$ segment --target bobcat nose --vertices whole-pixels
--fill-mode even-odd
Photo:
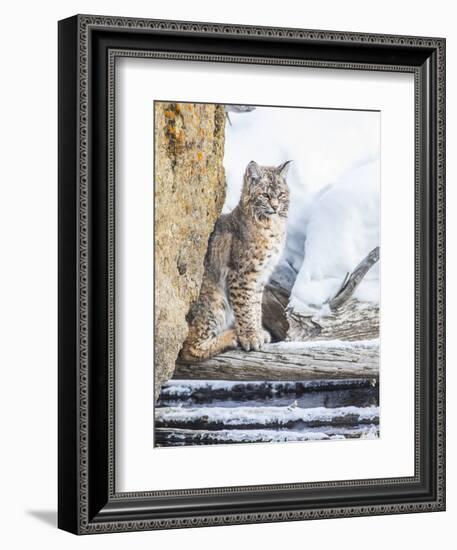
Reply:
[[[279,205],[279,201],[277,200],[271,200],[270,205],[274,212],[276,212],[278,209]]]

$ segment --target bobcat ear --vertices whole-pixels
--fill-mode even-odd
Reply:
[[[257,180],[261,178],[261,171],[259,165],[254,161],[250,161],[248,165],[247,166],[245,174],[247,178],[253,180]]]
[[[286,177],[289,169],[290,163],[294,161],[290,160],[288,160],[280,165],[276,168],[277,172],[283,177]]]

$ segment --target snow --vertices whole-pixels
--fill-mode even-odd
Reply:
[[[256,442],[286,442],[309,441],[336,440],[345,440],[347,437],[365,439],[378,439],[378,430],[376,426],[371,425],[369,426],[362,426],[355,428],[335,428],[329,427],[325,428],[311,429],[305,432],[294,430],[274,430],[264,429],[242,430],[237,429],[229,430],[216,430],[212,431],[204,430],[171,430],[166,439],[173,441],[185,440],[189,436],[196,442],[200,441],[209,442],[251,443]]]
[[[299,273],[292,292],[290,306],[301,311],[320,308],[338,289],[347,272],[351,272],[356,266],[379,242],[379,183],[380,117],[379,112],[292,108],[259,107],[248,113],[230,113],[231,124],[227,123],[224,162],[227,180],[227,192],[223,212],[233,210],[239,200],[244,170],[251,159],[266,165],[276,165],[289,159],[293,160],[288,177],[291,198],[288,220],[288,234],[283,259],[289,262]],[[357,290],[356,295],[360,300],[379,302],[379,275],[377,267],[373,267]]]
[[[379,438],[379,428],[376,426],[370,426],[367,430],[362,433],[360,437],[362,439],[370,439],[370,440]]]
[[[303,198],[333,182],[338,180],[341,175],[352,169],[378,157],[380,135],[379,112],[295,108],[257,107],[255,111],[248,113],[230,113],[231,124],[226,123],[225,157],[224,161],[228,186],[228,190],[223,211],[227,212],[235,207],[239,199],[244,171],[249,161],[254,160],[263,165],[276,165],[288,160],[293,160],[289,173],[288,180],[291,191],[291,203],[292,209],[297,202],[302,202]]]
[[[366,164],[352,171],[313,199],[306,222],[306,239],[304,245],[304,259],[293,288],[290,302],[290,306],[297,310],[301,307],[309,305],[320,306],[337,292],[346,274],[351,272],[379,243],[379,179],[380,169],[379,162],[375,161]],[[379,264],[370,269],[354,295],[362,301],[379,302]]]
[[[315,422],[329,423],[333,420],[348,416],[356,417],[355,423],[366,421],[376,421],[379,417],[379,408],[375,406],[363,407],[350,406],[333,408],[317,407],[307,409],[288,405],[290,406],[262,407],[201,407],[197,408],[165,407],[156,409],[156,422],[163,423],[190,423],[201,422],[203,417],[208,424],[222,424],[226,426],[253,425],[278,425],[301,421],[306,423]]]
[[[342,379],[340,380],[319,380],[297,381],[240,381],[218,380],[170,380],[163,384],[161,391],[161,398],[186,398],[199,393],[207,393],[209,394],[219,392],[230,393],[234,391],[244,393],[248,390],[263,389],[269,389],[273,395],[277,392],[286,393],[296,393],[298,389],[301,392],[307,389],[328,389],[337,386],[338,388],[347,386],[351,388],[364,385],[364,380],[356,379]],[[366,341],[359,344],[370,346],[370,343],[375,341]],[[281,348],[284,346],[278,346],[278,344],[270,344]],[[355,342],[356,346],[360,343]]]
[[[215,380],[170,380],[161,386],[161,395],[166,397],[170,396],[183,397],[191,395],[196,392],[204,390],[213,391],[231,391],[234,387],[248,383],[235,381]]]

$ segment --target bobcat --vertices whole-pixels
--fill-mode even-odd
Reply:
[[[289,193],[286,178],[290,160],[277,167],[260,166],[252,160],[246,168],[240,201],[232,212],[220,216],[210,237],[204,263],[204,273],[199,297],[190,310],[188,316],[189,332],[180,353],[181,360],[193,362],[204,360],[225,350],[240,345],[246,351],[262,349],[263,344],[271,341],[270,334],[262,327],[262,299],[263,289],[279,259],[285,242],[286,225],[289,203]]]

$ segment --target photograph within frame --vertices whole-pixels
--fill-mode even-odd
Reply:
[[[155,447],[379,438],[379,301],[380,177],[380,110],[155,101],[154,105],[155,273]],[[175,367],[171,356],[178,344],[180,353]],[[183,307],[187,320],[183,326]]]

